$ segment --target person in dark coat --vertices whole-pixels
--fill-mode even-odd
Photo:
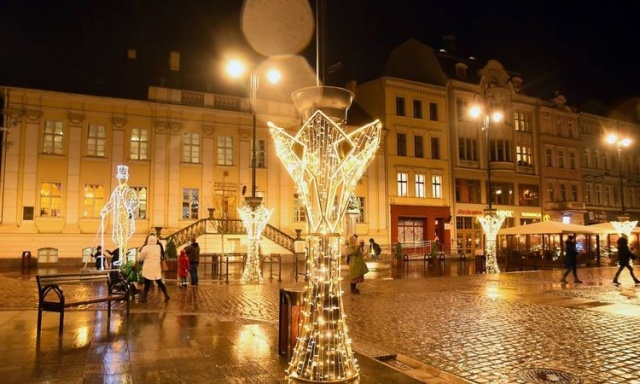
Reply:
[[[628,268],[630,274],[633,279],[635,284],[640,284],[640,280],[635,277],[632,265],[631,266],[630,260],[635,259],[635,256],[629,248],[628,243],[627,237],[623,235],[618,239],[617,243],[618,257],[618,261],[619,267],[615,275],[613,280],[613,284],[619,285],[618,277],[624,268]]]
[[[573,271],[574,281],[576,283],[582,283],[582,281],[578,278],[577,273],[577,259],[578,253],[576,245],[576,240],[574,235],[569,235],[565,243],[565,255],[566,269],[561,280],[562,283],[567,283],[566,279],[569,273]]]

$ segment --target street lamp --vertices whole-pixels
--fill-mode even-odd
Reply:
[[[611,134],[606,137],[606,141],[611,145],[615,145],[617,149],[618,157],[620,191],[621,212],[621,216],[618,217],[618,221],[611,221],[612,225],[618,230],[619,234],[629,236],[633,228],[637,225],[637,221],[630,221],[630,216],[626,214],[624,198],[624,189],[622,167],[622,151],[623,147],[629,147],[632,142],[631,138],[625,137],[623,138],[619,137],[615,134]]]
[[[486,104],[491,107],[491,111],[486,111],[482,106],[478,105],[472,106],[469,112],[473,119],[482,118],[482,130],[485,131],[487,158],[488,208],[483,214],[477,217],[481,224],[485,233],[485,246],[486,268],[487,273],[500,273],[496,255],[496,240],[498,232],[505,220],[505,216],[499,214],[493,209],[492,204],[493,197],[491,181],[491,153],[489,135],[490,122],[499,123],[503,120],[503,113],[494,107],[495,99],[488,99]]]
[[[252,118],[252,153],[251,164],[252,172],[251,197],[245,197],[246,205],[238,208],[238,212],[247,232],[248,244],[246,265],[241,280],[244,283],[262,283],[263,279],[262,272],[260,268],[260,250],[259,243],[262,232],[266,226],[273,212],[262,205],[262,197],[256,197],[257,138],[256,103],[257,91],[259,84],[259,77],[255,70],[252,70],[250,74],[250,99]],[[228,63],[227,68],[228,73],[233,77],[240,77],[245,71],[245,66],[241,61],[233,60]],[[280,80],[280,73],[276,70],[272,69],[266,72],[267,79],[273,84]]]
[[[256,197],[256,188],[257,146],[256,134],[257,130],[256,105],[257,91],[259,87],[259,77],[254,69],[250,74],[250,101],[252,116],[252,156],[251,161],[252,175],[251,196],[245,198],[246,202],[253,208],[257,207],[261,203],[262,197]],[[230,60],[227,66],[227,71],[229,75],[235,78],[241,77],[247,71],[245,64],[238,60]],[[266,73],[266,77],[269,82],[274,84],[280,81],[281,77],[281,73],[276,69],[269,69]]]

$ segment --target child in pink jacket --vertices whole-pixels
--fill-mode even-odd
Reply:
[[[178,261],[178,270],[177,274],[180,279],[180,287],[187,287],[187,279],[188,273],[190,268],[189,261],[186,251],[182,249],[179,256]]]

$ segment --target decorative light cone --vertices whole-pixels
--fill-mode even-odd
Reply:
[[[340,242],[343,219],[351,196],[358,181],[374,157],[380,143],[381,124],[378,120],[347,133],[345,129],[345,115],[353,97],[352,93],[344,89],[332,87],[311,87],[294,92],[292,97],[302,116],[306,119],[298,132],[293,136],[269,122],[270,131],[275,143],[277,154],[296,184],[298,195],[306,208],[308,224],[307,252],[308,278],[301,319],[300,332],[287,372],[290,382],[323,382],[340,383],[356,381],[359,377],[359,370],[352,348],[345,321],[340,274]]]
[[[247,231],[248,239],[247,259],[244,271],[241,279],[242,283],[263,283],[263,278],[260,266],[260,240],[262,232],[267,224],[273,212],[273,209],[269,210],[260,204],[261,198],[247,198],[247,205],[238,208],[238,213]]]
[[[485,246],[486,268],[486,273],[500,273],[499,267],[497,261],[496,248],[496,240],[498,232],[505,220],[505,216],[496,214],[496,210],[490,209],[484,210],[484,215],[478,216],[477,217],[481,224],[485,233]]]

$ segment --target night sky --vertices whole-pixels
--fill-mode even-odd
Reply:
[[[326,84],[342,86],[349,79],[368,80],[379,74],[380,64],[391,49],[411,37],[438,49],[443,47],[444,36],[456,36],[456,54],[462,57],[474,56],[483,63],[492,58],[501,61],[507,70],[522,74],[527,94],[547,99],[559,89],[573,106],[597,99],[605,105],[615,105],[625,99],[640,96],[637,63],[638,37],[637,20],[639,7],[632,2],[612,1],[589,5],[582,1],[496,2],[468,2],[413,0],[325,0],[322,64],[326,69],[336,64],[337,70],[323,73]],[[252,51],[241,33],[240,17],[243,1],[231,0],[144,0],[28,1],[0,0],[0,85],[7,85],[109,96],[145,98],[147,85],[163,85],[233,94],[233,90],[213,68],[231,48]],[[171,50],[181,51],[180,80],[168,70],[168,57]],[[315,71],[316,41],[313,37],[301,54]],[[135,63],[125,55],[130,47],[137,50]],[[315,2],[311,0],[310,9],[315,10]]]

